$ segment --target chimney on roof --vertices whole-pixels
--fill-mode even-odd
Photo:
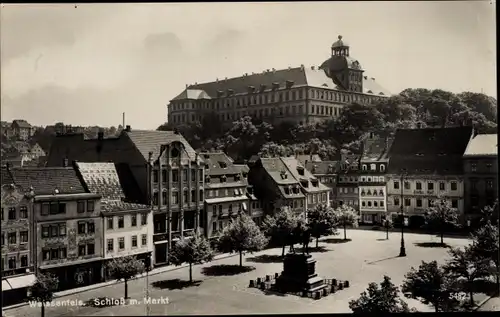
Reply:
[[[311,66],[311,70],[315,70],[315,66]]]
[[[373,80],[375,80],[375,78],[373,77],[370,78]]]
[[[63,167],[68,167],[68,158],[64,158],[62,163]]]
[[[185,84],[185,88],[187,89],[188,88],[188,84]]]
[[[273,70],[271,71],[276,72],[276,69],[274,68],[271,69]]]
[[[132,131],[131,130],[131,126],[130,125],[126,125],[125,131],[128,132]]]
[[[148,160],[149,164],[152,164],[153,160],[153,153],[151,150],[148,154]]]
[[[244,76],[248,76],[248,73],[245,73]]]
[[[288,70],[291,70],[291,67],[289,65]]]
[[[270,69],[267,69],[267,72],[270,72]]]

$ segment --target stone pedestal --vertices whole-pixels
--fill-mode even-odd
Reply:
[[[276,281],[276,287],[281,290],[287,292],[297,292],[304,291],[311,292],[321,290],[327,286],[322,278],[319,277],[315,272],[315,268],[316,260],[311,257],[313,256],[306,254],[296,254],[290,253],[285,256],[283,265],[284,270]]]

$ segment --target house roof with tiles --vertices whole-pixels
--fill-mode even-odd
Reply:
[[[57,193],[62,194],[72,194],[89,193],[84,187],[75,169],[71,167],[24,167],[22,168],[12,168],[10,171],[15,184],[27,189],[32,187],[37,195],[52,195],[57,189]]]
[[[22,128],[30,128],[32,127],[31,124],[30,124],[25,120],[13,120],[12,125],[17,125],[17,127]]]
[[[498,156],[498,134],[478,134],[470,141],[465,151],[464,156],[465,157],[492,156]]]
[[[317,178],[312,174],[294,157],[281,157],[281,159],[284,164],[290,172],[300,183],[303,189],[307,192],[313,192],[326,191],[330,190],[329,188],[320,182],[318,178]],[[299,170],[302,170],[303,174],[304,175],[300,175]]]
[[[388,168],[388,173],[393,174],[400,174],[403,170],[410,174],[425,174],[454,175],[462,173],[462,157],[472,137],[473,133],[472,127],[451,127],[449,128],[404,129],[397,130],[394,141],[391,147],[389,154],[390,158]]]
[[[14,183],[14,181],[10,172],[8,168],[6,167],[1,167],[1,172],[0,176],[1,176],[0,184],[1,186],[5,185],[9,185]]]
[[[225,153],[221,152],[205,152],[200,154],[203,159],[205,163],[206,168],[205,170],[205,174],[210,176],[233,175],[242,173],[241,168],[233,164],[230,158]]]
[[[387,162],[389,158],[389,154],[390,148],[394,139],[387,137],[383,136],[377,137],[379,136],[373,136],[375,137],[370,137],[364,140],[363,145],[363,151],[361,157],[361,162]]]
[[[285,89],[290,87],[298,87],[303,86],[342,91],[347,92],[336,85],[323,69],[319,69],[319,67],[303,67],[299,67],[277,70],[269,70],[259,73],[248,74],[238,77],[223,79],[218,79],[212,82],[190,85],[172,100],[197,99],[209,99],[218,98],[222,93],[226,96],[241,94],[247,94],[251,91],[260,92],[264,91],[269,92],[278,89]],[[373,77],[363,76],[363,93],[370,95],[385,96],[389,96],[392,94],[377,83]],[[227,95],[229,91],[232,95]]]
[[[338,171],[339,165],[339,161],[323,161],[319,162],[307,162],[305,165],[306,169],[310,171],[314,175],[334,175],[339,172]]]
[[[153,158],[158,158],[161,153],[161,145],[166,145],[171,144],[174,142],[180,142],[184,147],[189,158],[193,161],[197,160],[196,152],[183,136],[179,133],[172,131],[139,130],[132,130],[123,132],[132,142],[143,156],[146,161],[149,159],[149,152],[153,152]],[[198,157],[198,161],[201,162],[201,161]]]
[[[153,158],[159,158],[161,151],[161,146],[178,142],[182,143],[188,155],[191,160],[196,160],[196,152],[182,135],[171,131],[137,130],[123,130],[119,136],[100,139],[96,138],[88,139],[81,133],[68,133],[56,136],[49,152],[47,163],[48,166],[60,166],[65,158],[70,162],[74,161],[89,162],[108,162],[119,161],[118,158],[127,157],[137,157],[139,154],[141,159],[148,163],[149,157],[149,152],[153,152]],[[202,162],[201,157],[197,161]]]
[[[121,185],[119,176],[116,170],[114,163],[95,163],[75,162],[75,165],[78,170],[85,185],[90,192],[101,195],[101,210],[104,212],[115,212],[135,210],[147,210],[151,208],[147,205],[127,202],[126,197]]]

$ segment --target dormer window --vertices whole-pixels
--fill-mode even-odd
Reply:
[[[317,168],[317,165],[314,164],[312,167],[312,172],[315,173]]]
[[[333,173],[333,165],[331,164],[329,164],[328,168],[328,172],[331,173]]]
[[[275,90],[279,89],[279,85],[280,86],[278,82],[274,82],[272,85],[272,89]]]
[[[287,175],[285,171],[281,171],[280,175],[282,179],[287,179]]]
[[[228,89],[227,91],[227,95],[230,96],[234,94],[234,90],[232,89]]]
[[[294,194],[298,194],[299,192],[299,188],[296,186],[293,187],[293,192]]]
[[[211,177],[208,175],[206,175],[205,180],[206,183],[210,183],[211,181]]]
[[[367,165],[365,164],[362,165],[362,170],[365,171],[367,170]]]
[[[286,86],[287,88],[291,88],[293,86],[294,82],[293,80],[287,80],[286,82]]]
[[[371,190],[368,190],[367,193],[367,195],[371,195]]]
[[[253,86],[248,86],[248,93],[254,93],[255,91],[255,87]]]
[[[374,189],[373,196],[377,196],[377,191],[375,190]]]
[[[220,177],[221,183],[225,183],[227,179],[226,175],[223,175]]]
[[[382,188],[380,191],[379,189],[379,195],[382,196],[384,195]]]
[[[298,166],[297,169],[298,174],[302,176],[304,176],[304,168],[300,166]]]
[[[383,172],[385,171],[385,165],[381,164],[380,167],[380,171]]]
[[[308,188],[309,181],[304,179],[301,179],[300,182],[303,187]]]
[[[224,93],[224,92],[220,90],[218,91],[217,92],[217,97],[219,98],[223,97]]]
[[[365,196],[366,194],[364,190],[361,191],[361,196]]]
[[[241,179],[241,175],[239,174],[237,174],[234,176],[235,180],[235,181],[239,181]]]
[[[320,182],[316,179],[312,179],[314,180],[311,180],[311,182],[313,186],[314,187],[318,187],[319,183]]]
[[[218,163],[220,167],[221,168],[226,169],[227,167],[227,166],[226,162],[220,161]]]
[[[286,195],[290,195],[290,191],[289,187],[285,187],[284,190],[284,191]]]
[[[265,84],[261,84],[260,87],[260,92],[264,92],[266,88],[266,85]]]

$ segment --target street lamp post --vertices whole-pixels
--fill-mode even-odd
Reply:
[[[401,257],[405,257],[406,255],[405,243],[404,238],[404,188],[404,184],[403,184],[406,172],[405,170],[402,170],[401,177],[401,206],[400,204],[401,212],[401,241],[400,252],[399,256]]]

